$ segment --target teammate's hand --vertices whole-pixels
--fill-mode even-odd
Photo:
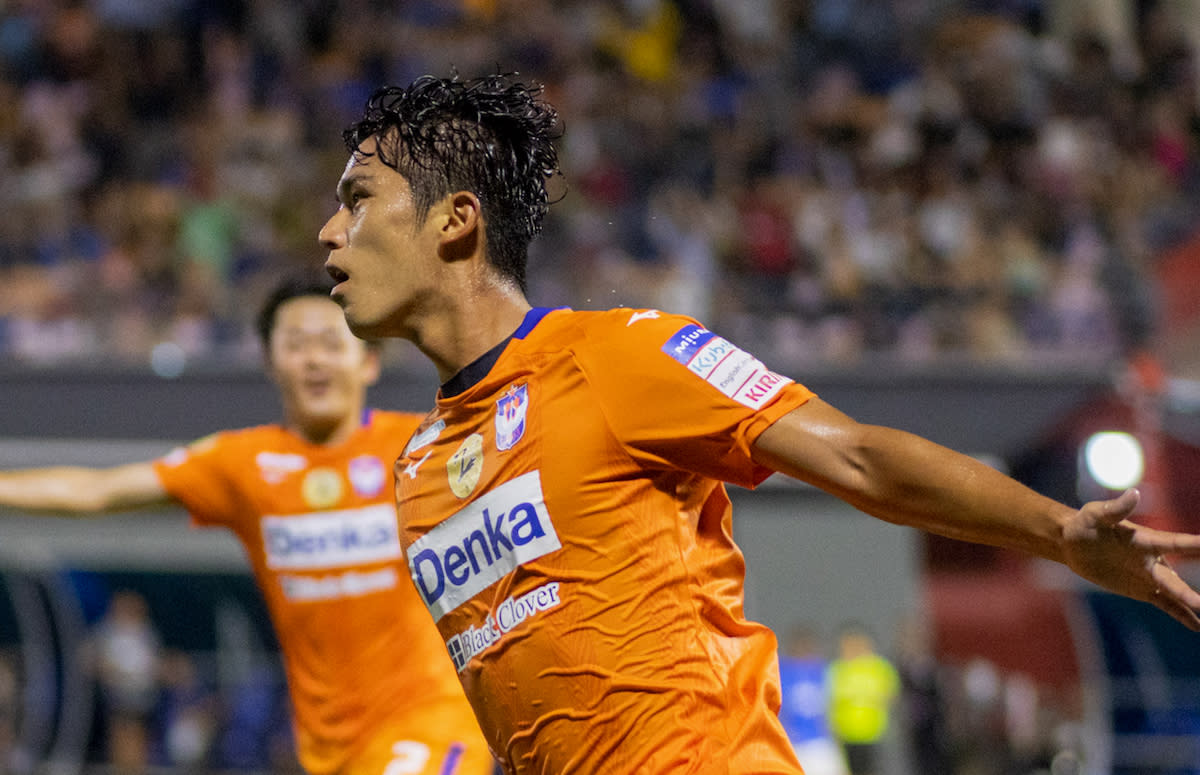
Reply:
[[[1078,574],[1109,590],[1156,605],[1193,631],[1200,631],[1200,593],[1188,585],[1175,571],[1163,555],[1170,554],[1185,557],[1200,557],[1200,536],[1153,529],[1127,521],[1139,502],[1140,494],[1136,489],[1129,489],[1116,498],[1086,503],[1064,527],[1063,561]]]

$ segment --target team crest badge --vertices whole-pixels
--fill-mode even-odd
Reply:
[[[519,386],[510,386],[506,392],[497,402],[495,419],[496,445],[499,450],[506,450],[512,448],[523,436],[525,429],[526,416],[528,405],[528,392],[526,383]]]
[[[302,484],[302,494],[306,503],[311,507],[321,509],[330,507],[336,504],[341,500],[343,493],[343,480],[340,474],[333,469],[321,467],[313,469],[306,474]]]
[[[364,455],[352,459],[348,466],[348,475],[355,492],[364,497],[372,497],[380,493],[385,483],[385,471],[383,463],[377,456]]]
[[[483,465],[483,436],[475,432],[467,437],[447,461],[448,482],[452,491],[458,498],[466,498],[473,492],[479,481]]]

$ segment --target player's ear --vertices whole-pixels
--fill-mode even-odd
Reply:
[[[446,261],[462,260],[470,257],[478,251],[482,237],[482,218],[480,201],[474,193],[463,190],[449,195],[440,202],[441,218],[439,225],[439,252]]]

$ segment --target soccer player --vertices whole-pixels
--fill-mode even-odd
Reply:
[[[293,710],[299,762],[313,775],[487,775],[495,766],[442,643],[401,561],[391,467],[421,416],[366,408],[366,392],[380,372],[378,349],[350,334],[339,307],[329,299],[329,284],[291,279],[281,284],[263,306],[258,321],[268,372],[281,393],[283,423],[217,433],[156,460],[102,469],[58,467],[0,473],[0,505],[23,511],[82,516],[175,503],[188,509],[195,524],[226,527],[241,540],[271,615],[281,648]]]
[[[318,233],[350,329],[364,337],[406,337],[432,360],[442,381],[434,409],[396,465],[402,543],[412,576],[447,645],[492,750],[509,773],[633,774],[802,772],[777,716],[779,689],[774,635],[743,616],[743,557],[732,540],[730,505],[723,481],[754,487],[775,470],[809,482],[882,519],[963,539],[1015,548],[1063,563],[1107,589],[1153,603],[1194,629],[1200,597],[1169,566],[1163,552],[1200,556],[1200,536],[1154,531],[1127,521],[1139,499],[1135,490],[1075,511],[966,456],[899,430],[860,424],[694,320],[645,308],[590,311],[530,307],[525,295],[526,251],[548,207],[547,181],[557,173],[556,114],[535,88],[505,75],[473,79],[421,77],[408,86],[379,89],[344,136],[350,155],[336,190],[340,205]]]

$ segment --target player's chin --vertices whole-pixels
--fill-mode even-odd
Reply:
[[[347,301],[345,297],[335,298],[341,306],[347,325],[353,334],[361,338],[369,338],[367,333],[374,329],[373,324],[361,314],[359,310],[352,304]]]
[[[343,306],[343,313],[349,329],[357,337],[364,340],[370,340],[386,338],[391,335],[385,320],[364,314],[362,309],[351,306]]]
[[[316,429],[335,426],[343,420],[352,409],[352,405],[344,401],[334,399],[304,400],[299,410],[305,425],[311,428]]]
[[[383,338],[387,336],[386,332],[377,324],[360,320],[355,320],[347,313],[346,318],[347,324],[351,332],[357,337],[364,340],[373,340]]]

